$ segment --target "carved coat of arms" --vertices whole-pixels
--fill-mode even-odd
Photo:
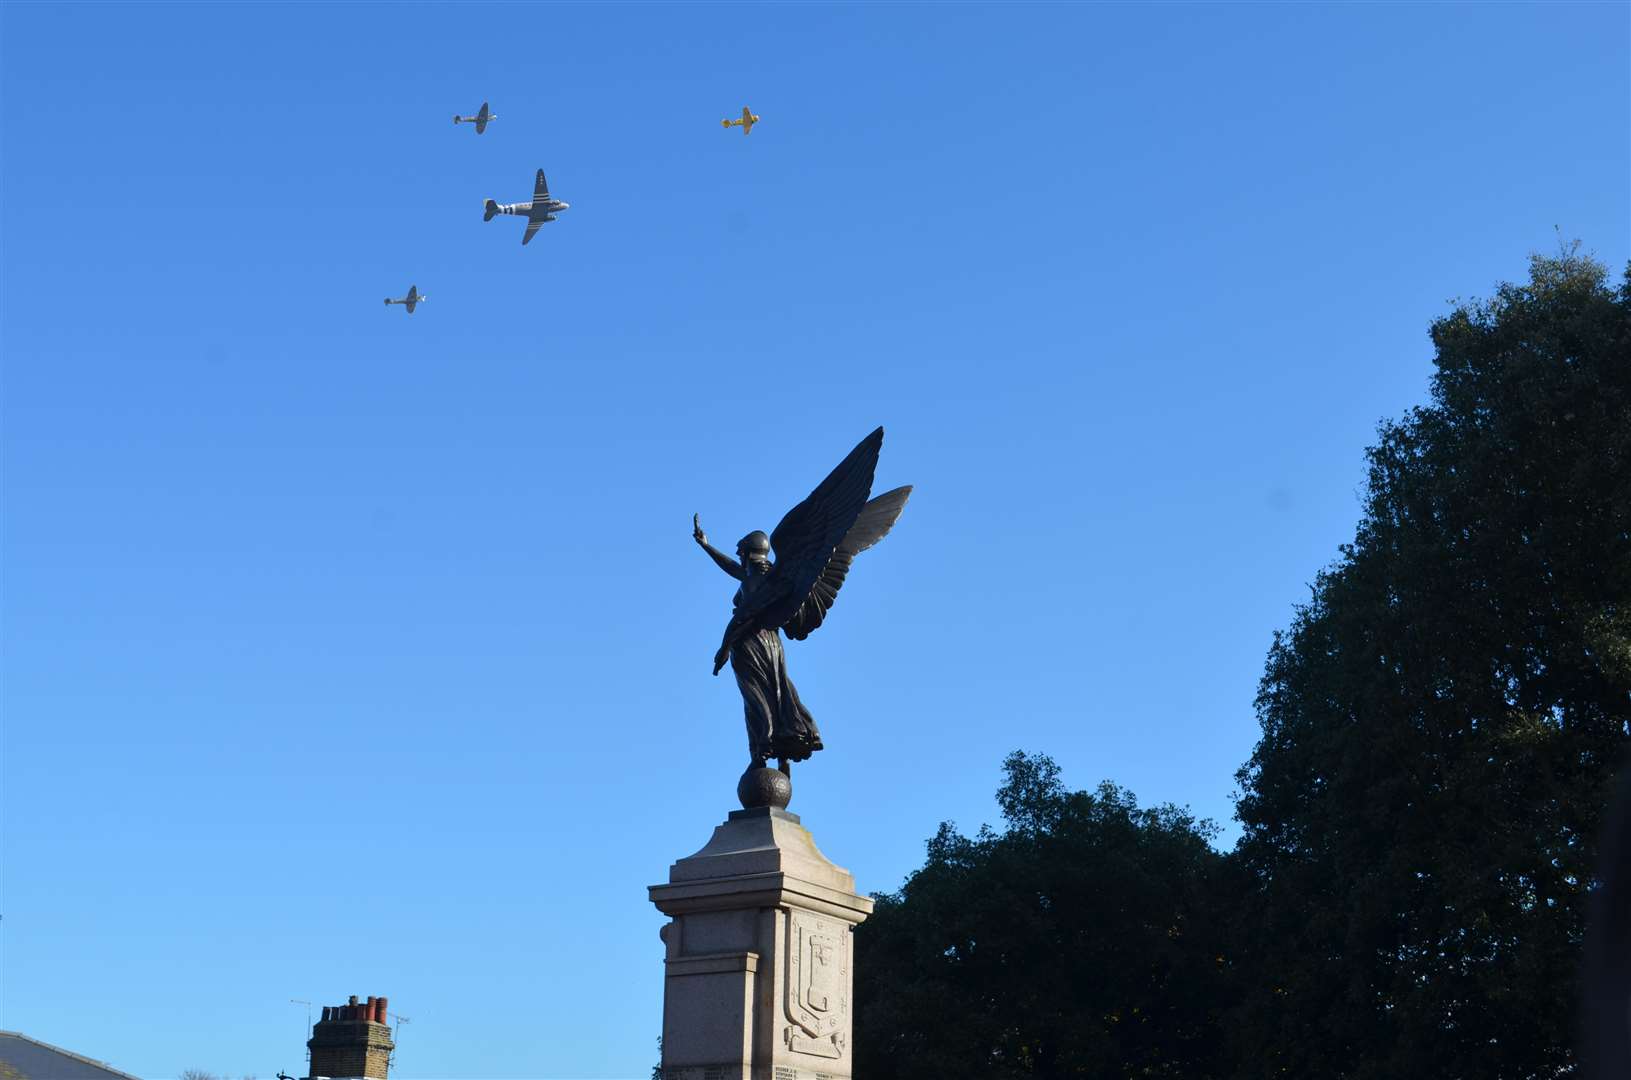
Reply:
[[[830,1058],[841,1057],[848,1028],[848,995],[850,983],[848,962],[849,926],[804,912],[792,911],[788,920],[788,969],[786,985],[786,1012],[789,1023],[783,1034],[790,1050]]]

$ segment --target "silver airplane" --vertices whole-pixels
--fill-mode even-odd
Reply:
[[[490,113],[488,102],[483,102],[476,115],[471,117],[465,117],[456,114],[453,118],[454,124],[467,123],[474,123],[478,135],[484,132],[488,122],[497,118],[496,114]]]
[[[556,213],[569,208],[569,203],[550,197],[544,172],[540,168],[536,174],[534,198],[531,202],[511,204],[501,204],[490,198],[485,201],[484,221],[489,221],[498,214],[525,216],[528,222],[521,243],[528,244],[543,223],[554,221]]]
[[[395,305],[401,305],[405,306],[407,313],[411,315],[414,311],[417,304],[426,300],[427,296],[418,294],[416,286],[410,285],[407,296],[401,299],[385,298],[384,302],[386,306]]]

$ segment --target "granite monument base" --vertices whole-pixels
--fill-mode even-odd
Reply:
[[[651,901],[672,920],[661,930],[666,949],[662,1058],[663,1080],[850,1080],[852,1075],[853,928],[870,915],[874,901],[855,892],[852,874],[824,858],[798,817],[772,805],[732,812],[702,850],[673,864],[667,884],[649,887]]]

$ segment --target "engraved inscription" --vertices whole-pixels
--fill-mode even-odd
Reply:
[[[774,1070],[774,1080],[798,1080],[798,1074],[796,1068],[785,1066],[776,1066]]]
[[[842,1033],[835,1033],[827,1039],[809,1039],[795,1027],[790,1026],[784,1029],[784,1039],[789,1049],[795,1052],[826,1058],[836,1058],[841,1056],[843,1043]]]
[[[703,1074],[703,1080],[726,1080],[727,1073],[724,1065],[714,1065],[705,1067]]]

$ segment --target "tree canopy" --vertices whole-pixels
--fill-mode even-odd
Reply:
[[[1257,701],[1262,738],[1240,774],[1241,861],[1252,884],[1241,927],[1270,992],[1253,996],[1242,1031],[1244,1056],[1285,1075],[1547,1077],[1572,1061],[1578,971],[1596,838],[1631,722],[1631,282],[1611,290],[1602,266],[1570,253],[1533,260],[1528,283],[1502,286],[1491,301],[1458,307],[1431,327],[1436,352],[1431,403],[1382,426],[1370,462],[1358,532],[1271,648]]]
[[[1211,850],[1209,826],[1170,806],[1146,810],[1111,783],[1091,792],[1066,792],[1050,759],[1012,755],[999,799],[1008,829],[965,838],[947,824],[929,845],[928,862],[859,929],[857,1061],[873,1077],[1285,1077],[1535,1080],[1574,1073],[1582,952],[1599,833],[1631,731],[1631,269],[1616,288],[1602,265],[1569,251],[1532,260],[1528,282],[1500,286],[1489,301],[1459,304],[1430,327],[1435,353],[1430,402],[1382,425],[1369,457],[1359,527],[1271,646],[1255,704],[1262,737],[1238,774],[1241,841],[1227,857]]]
[[[997,795],[1008,828],[964,837],[948,822],[929,843],[927,863],[895,894],[878,896],[876,913],[858,930],[856,1074],[912,1080],[950,1077],[1216,1077],[1221,1038],[1217,1017],[1227,1002],[1228,975],[1212,898],[1222,858],[1207,844],[1213,828],[1175,807],[1139,808],[1132,794],[1108,783],[1093,792],[1066,791],[1050,758],[1013,753],[1005,762],[1006,782]]]

